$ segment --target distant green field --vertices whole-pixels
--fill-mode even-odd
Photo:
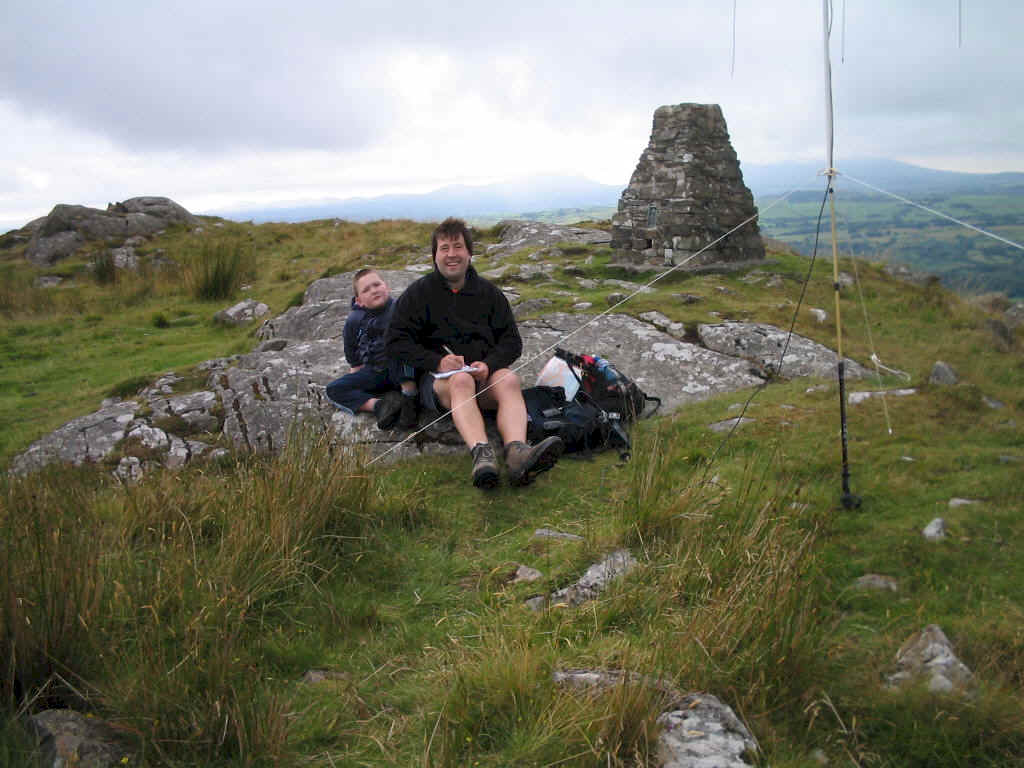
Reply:
[[[1024,251],[928,212],[896,200],[861,196],[844,199],[840,190],[836,198],[837,221],[840,251],[869,259],[904,264],[913,270],[938,275],[947,286],[962,292],[972,293],[999,290],[1018,300],[1024,297]],[[1017,243],[1024,243],[1024,197],[1000,194],[923,197],[916,202]],[[821,198],[821,193],[799,192],[784,202],[771,206],[779,198],[765,197],[758,200],[763,234],[791,244],[807,254],[813,247]],[[822,223],[823,242],[829,242],[829,221],[827,208]]]
[[[866,259],[902,264],[915,271],[937,275],[947,287],[968,294],[1003,290],[1010,298],[1024,299],[1024,251],[905,203],[890,198],[845,194],[841,188],[836,198],[840,252]],[[1024,243],[1024,196],[1004,193],[987,194],[931,195],[913,201],[1017,243]],[[778,197],[762,196],[756,201],[761,212],[760,227],[764,235],[790,244],[807,255],[813,247],[822,193],[801,190],[775,206]],[[610,219],[616,209],[610,206],[595,206],[473,217],[473,224],[487,228],[506,218],[521,218],[556,224]],[[827,208],[822,223],[822,243],[831,243]]]

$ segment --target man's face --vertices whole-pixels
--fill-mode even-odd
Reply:
[[[462,283],[470,263],[470,254],[466,246],[464,236],[460,233],[450,240],[439,235],[435,258],[435,262],[439,271],[448,282],[457,285]]]
[[[366,309],[376,309],[382,307],[387,301],[389,297],[389,290],[387,285],[377,273],[370,273],[360,278],[358,282],[356,297],[356,303]]]

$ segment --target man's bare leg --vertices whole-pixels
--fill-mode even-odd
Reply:
[[[438,401],[452,412],[452,416],[456,429],[468,447],[472,448],[479,443],[488,443],[486,432],[479,404],[475,401],[476,389],[476,381],[468,373],[459,373],[447,379],[435,379],[433,383]]]
[[[497,410],[497,427],[505,445],[514,442],[525,442],[526,436],[527,413],[522,394],[520,377],[508,369],[500,369],[491,374],[487,382],[490,387],[480,394],[481,407]]]
[[[483,407],[497,407],[498,427],[503,439],[505,448],[505,462],[511,485],[528,485],[536,475],[553,467],[565,448],[560,438],[551,436],[532,446],[526,443],[527,414],[519,377],[508,369],[500,369],[492,374],[488,381],[492,386],[479,396]]]
[[[475,486],[482,489],[491,489],[497,486],[499,482],[498,465],[494,450],[488,440],[480,406],[476,399],[476,380],[467,373],[459,373],[447,379],[440,380],[435,379],[433,384],[438,401],[445,407],[450,409],[457,430],[468,447],[473,457],[472,479]]]

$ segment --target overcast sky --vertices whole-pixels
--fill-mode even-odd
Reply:
[[[452,183],[485,183],[535,173],[576,173],[604,183],[625,185],[649,137],[653,112],[660,105],[686,102],[721,103],[741,165],[826,158],[821,0],[735,0],[701,0],[448,2],[310,0],[179,3],[129,0],[1,0],[0,16],[0,231],[21,226],[61,202],[97,206],[139,195],[167,195],[194,212],[250,204],[425,191]],[[1024,171],[1024,47],[1017,38],[1024,27],[1024,4],[1018,0],[834,0],[832,51],[836,159],[869,155],[960,171]]]

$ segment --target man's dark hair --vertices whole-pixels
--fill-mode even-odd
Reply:
[[[442,222],[434,231],[432,237],[432,256],[436,258],[439,236],[449,240],[456,239],[460,233],[463,237],[468,253],[472,256],[473,252],[472,239],[469,228],[463,220],[453,217],[449,217]]]
[[[372,273],[379,274],[378,270],[374,268],[361,268],[355,274],[353,280],[353,291],[355,296],[358,296],[358,284],[361,278]]]

